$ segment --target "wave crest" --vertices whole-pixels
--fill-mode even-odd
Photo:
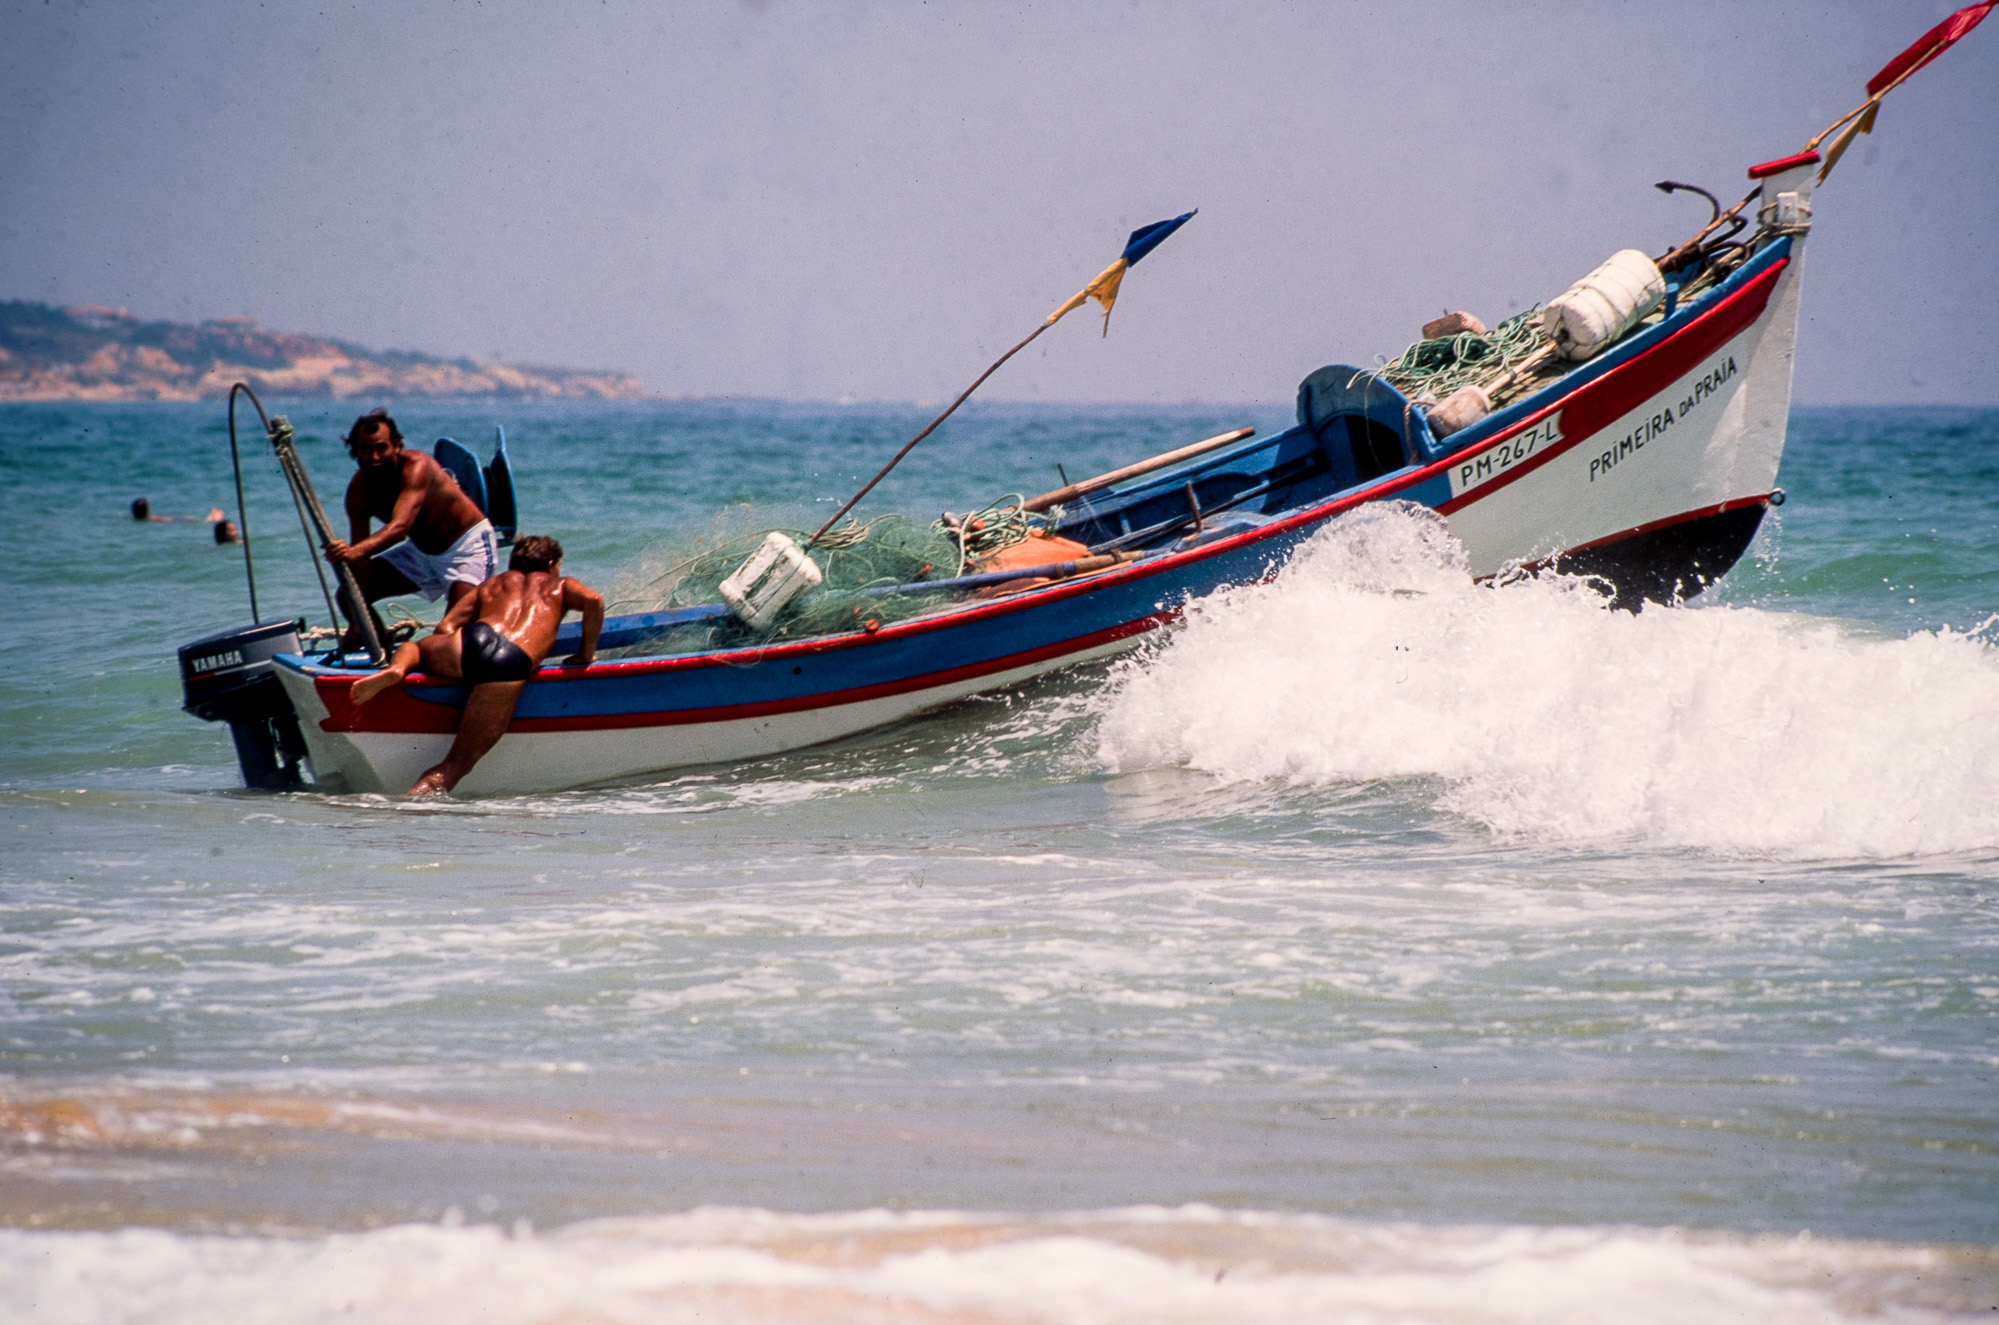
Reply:
[[[1192,605],[1182,628],[1155,650],[1122,666],[1099,709],[1099,760],[1112,772],[1179,763],[1233,782],[1272,779],[1318,785],[1385,779],[1441,778],[1438,805],[1506,836],[1558,841],[1636,837],[1656,844],[1792,857],[1895,857],[1999,848],[1999,654],[1983,639],[1945,629],[1890,640],[1835,621],[1733,606],[1617,612],[1579,580],[1551,575],[1476,586],[1441,520],[1428,512],[1382,505],[1338,520],[1305,544],[1272,583],[1223,590]]]

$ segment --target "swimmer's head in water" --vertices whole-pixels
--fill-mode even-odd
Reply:
[[[554,537],[533,535],[518,539],[511,551],[508,570],[526,573],[543,572],[551,570],[561,562],[564,550]]]
[[[239,541],[238,529],[233,521],[227,519],[223,519],[214,523],[213,527],[214,541],[218,544],[233,544]]]
[[[133,519],[141,521],[150,519],[150,504],[148,499],[142,496],[133,500],[131,504],[131,514]]]

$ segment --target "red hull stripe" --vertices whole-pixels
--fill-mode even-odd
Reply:
[[[571,732],[676,726],[749,719],[846,705],[929,689],[994,674],[1077,653],[1144,633],[1178,616],[1176,611],[1163,611],[1137,620],[1051,645],[969,665],[883,683],[783,700],[708,708],[577,716],[562,718],[518,718],[509,728],[510,733]],[[456,730],[459,709],[414,701],[393,692],[361,709],[347,703],[348,680],[317,677],[317,688],[331,715],[319,725],[329,732],[358,731],[449,734]],[[373,710],[392,696],[405,700],[392,711],[380,712]]]
[[[1767,506],[1771,495],[1766,493],[1727,500],[1710,506],[1649,522],[1581,544],[1549,557],[1520,565],[1519,570],[1536,571],[1577,553],[1606,546],[1668,528],[1754,506]]]
[[[1295,530],[1367,503],[1382,500],[1446,473],[1451,467],[1507,441],[1604,387],[1613,394],[1593,401],[1585,415],[1564,417],[1565,440],[1460,498],[1450,500],[1435,508],[1445,515],[1481,499],[1589,437],[1688,370],[1696,362],[1762,316],[1778,276],[1790,260],[1780,258],[1750,284],[1735,292],[1665,343],[1579,387],[1575,391],[1481,443],[1421,468],[1345,495],[1331,502],[1200,548],[1202,554],[1212,554]],[[1629,371],[1665,360],[1663,369],[1636,375]],[[1156,569],[1173,559],[1163,557],[1160,563],[1143,563],[1133,569]],[[1586,421],[1589,431],[1568,431]]]
[[[1621,364],[1541,410],[1488,445],[1495,445],[1561,411],[1563,440],[1541,450],[1473,490],[1437,506],[1446,515],[1485,498],[1580,445],[1693,369],[1700,361],[1762,317],[1776,282],[1789,260],[1783,258],[1686,331],[1626,363]],[[1455,455],[1424,473],[1439,471],[1475,458],[1488,444]]]
[[[1710,506],[1638,525],[1624,531],[1578,545],[1561,555],[1566,556],[1647,534],[1678,525],[1727,513],[1732,510],[1740,510],[1753,506],[1768,506],[1769,493],[1726,500]]]
[[[1759,179],[1778,174],[1796,167],[1818,163],[1822,159],[1817,151],[1807,151],[1792,156],[1763,163],[1750,167],[1747,173],[1749,179]]]

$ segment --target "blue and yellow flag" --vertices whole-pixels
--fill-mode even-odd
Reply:
[[[1107,336],[1109,317],[1118,295],[1125,271],[1143,258],[1197,213],[1196,209],[1178,217],[1144,226],[1132,232],[1120,257],[1077,294],[1048,316],[1045,325],[1051,325],[1090,299],[1095,298],[1104,309],[1104,335]]]

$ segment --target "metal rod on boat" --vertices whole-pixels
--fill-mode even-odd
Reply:
[[[1244,427],[1191,444],[1089,479],[1083,480],[1033,498],[1025,503],[1023,509],[1030,512],[1038,512],[1141,475],[1155,471],[1203,453],[1252,436],[1255,432],[1254,427]]]
[[[264,411],[253,390],[245,383],[239,382],[232,385],[229,395],[227,414],[236,492],[238,503],[238,522],[243,550],[250,602],[254,623],[261,624],[251,548],[251,535],[243,489],[242,472],[234,415],[236,398],[239,393],[248,395],[262,417]]]
[[[1759,197],[1762,191],[1760,183],[1732,207],[1719,213],[1690,239],[1670,250],[1654,262],[1663,271],[1673,268],[1690,255],[1713,233],[1736,218],[1747,204]]]
[[[295,431],[282,414],[271,420],[269,426],[270,440],[296,496],[301,500],[316,529],[323,547],[335,539],[334,531],[294,445]],[[373,616],[350,565],[336,562],[334,568],[350,603],[354,604],[353,623],[363,642],[372,663],[380,665],[387,661],[387,654],[376,631]]]
[[[1295,483],[1317,471],[1308,469],[1291,472],[1282,477],[1268,479],[1234,494],[1226,500],[1212,504],[1201,513],[1203,519],[1231,510],[1278,488]],[[1194,514],[1190,512],[1134,531],[1092,546],[1100,553],[1122,549],[1125,545],[1158,537],[1194,522]]]

